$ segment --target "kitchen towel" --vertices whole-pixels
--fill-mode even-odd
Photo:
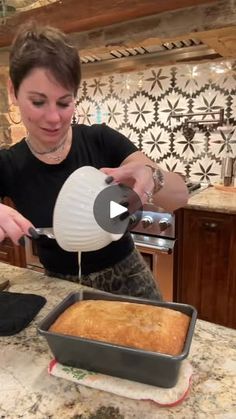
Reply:
[[[183,360],[180,370],[179,378],[177,384],[172,388],[163,388],[145,384],[124,379],[93,372],[77,368],[65,366],[59,363],[54,359],[49,363],[48,372],[52,375],[72,381],[85,386],[108,392],[124,397],[137,400],[150,400],[163,407],[174,406],[182,402],[186,397],[190,387],[193,370],[191,365],[187,360]]]
[[[39,295],[31,294],[18,293],[12,292],[4,291],[0,293],[0,336],[8,336],[13,335],[19,332],[25,328],[34,318],[46,302],[45,298]]]

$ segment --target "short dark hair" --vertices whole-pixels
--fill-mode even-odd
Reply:
[[[35,68],[44,68],[49,69],[57,81],[66,88],[72,89],[76,97],[81,79],[81,68],[79,54],[76,48],[70,44],[67,36],[62,32],[54,27],[37,25],[33,21],[21,26],[13,42],[10,53],[9,70],[10,77],[13,84],[15,95],[17,96],[20,85],[24,78]]]

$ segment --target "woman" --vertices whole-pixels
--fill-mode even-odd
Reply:
[[[75,100],[81,79],[80,62],[77,50],[69,42],[65,35],[56,29],[28,24],[18,34],[13,43],[10,55],[10,74],[9,89],[12,102],[19,107],[23,122],[28,133],[26,137],[9,149],[0,151],[0,197],[9,196],[14,202],[16,209],[0,204],[0,242],[7,236],[16,244],[24,244],[24,236],[28,235],[37,240],[39,256],[47,274],[81,283],[110,292],[150,298],[161,298],[160,292],[142,258],[136,250],[130,234],[126,233],[119,241],[112,243],[103,249],[93,252],[82,253],[81,271],[82,277],[78,278],[78,259],[76,253],[66,252],[59,247],[55,240],[39,237],[33,228],[41,226],[51,226],[54,204],[61,187],[69,175],[78,168],[85,165],[90,165],[102,170],[110,179],[132,186],[144,204],[151,195],[154,202],[168,210],[173,210],[185,204],[187,199],[187,191],[183,181],[179,175],[160,170],[125,137],[107,126],[101,125],[86,126],[82,125],[71,126],[71,121],[75,108]]]

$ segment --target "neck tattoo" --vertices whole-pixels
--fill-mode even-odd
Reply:
[[[46,151],[37,151],[32,144],[28,136],[25,140],[28,147],[33,154],[35,155],[44,156],[51,160],[58,162],[58,161],[62,160],[63,154],[68,137],[68,135],[66,135],[64,139],[61,142],[61,143]],[[56,152],[58,153],[56,155],[52,155]]]

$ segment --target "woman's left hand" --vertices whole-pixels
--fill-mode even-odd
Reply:
[[[138,150],[126,158],[118,168],[102,168],[101,171],[107,175],[113,177],[115,183],[122,183],[132,188],[139,196],[142,204],[151,203],[168,211],[171,212],[186,205],[188,201],[188,191],[183,179],[179,174],[161,169],[163,177],[163,185],[158,192],[151,196],[154,189],[154,183],[152,169],[146,165],[157,166],[148,157]]]
[[[129,162],[117,168],[102,168],[101,171],[109,176],[113,176],[114,182],[118,183],[122,183],[132,188],[138,195],[140,199],[143,204],[147,202],[149,193],[153,192],[154,186],[154,181],[153,181],[151,169],[143,163],[137,162]]]

